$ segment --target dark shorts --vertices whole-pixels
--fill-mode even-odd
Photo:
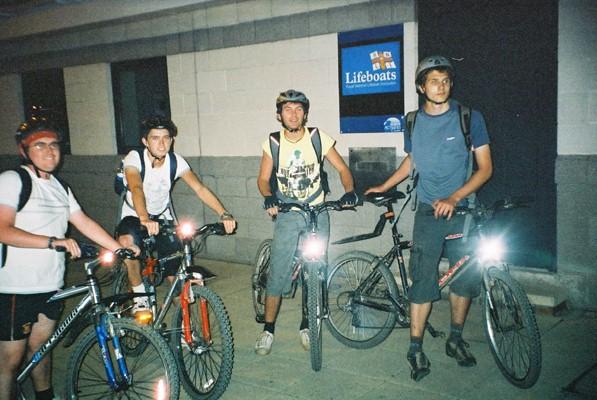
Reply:
[[[419,203],[415,217],[413,236],[413,247],[411,251],[409,268],[412,284],[409,290],[409,301],[418,304],[434,301],[440,298],[438,265],[443,253],[448,258],[451,266],[455,264],[464,254],[470,254],[470,240],[466,243],[461,239],[445,241],[445,237],[451,234],[462,233],[464,224],[464,216],[455,216],[448,220],[441,218],[436,220],[433,215],[426,214],[433,209],[430,205]],[[481,274],[477,266],[473,265],[462,271],[455,276],[450,284],[450,291],[458,296],[470,298],[478,296],[480,292],[481,282]]]
[[[128,234],[132,236],[135,244],[143,250],[143,239],[148,237],[147,233],[141,226],[139,218],[131,216],[127,216],[121,220],[116,229],[116,237]],[[157,257],[162,258],[182,249],[182,244],[176,235],[170,234],[162,234],[161,231],[155,237],[155,242],[151,250],[157,251]],[[178,269],[180,263],[180,259],[174,259],[165,264],[165,275],[174,275]],[[160,224],[165,225],[172,225],[172,221],[160,220]]]
[[[25,339],[30,335],[33,324],[38,321],[38,314],[43,314],[48,318],[57,322],[64,307],[64,301],[56,301],[48,303],[47,300],[57,292],[53,292],[34,294],[0,294],[0,341],[13,341]]]

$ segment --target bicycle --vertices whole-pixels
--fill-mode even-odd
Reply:
[[[177,226],[165,225],[160,226],[160,234],[172,236],[178,233],[182,243],[182,249],[160,259],[152,258],[154,236],[144,239],[142,262],[142,279],[148,291],[139,295],[148,296],[152,312],[147,320],[145,313],[140,316],[158,332],[167,339],[178,363],[183,387],[191,397],[199,399],[217,399],[224,393],[230,381],[233,367],[234,347],[230,320],[222,300],[214,291],[205,286],[205,281],[214,275],[204,267],[193,265],[193,255],[199,251],[206,238],[212,234],[221,235],[226,234],[222,223],[208,224],[196,229],[186,222]],[[165,263],[181,258],[181,263],[161,305],[157,303],[156,287],[160,286],[165,277]],[[126,293],[130,291],[126,267],[120,265],[115,271],[113,293]],[[169,330],[164,320],[175,298],[179,299],[176,305]],[[126,313],[133,307],[130,303],[121,308],[121,312]],[[192,241],[197,238],[197,245]]]
[[[82,258],[95,258],[84,263],[86,278],[85,282],[58,292],[50,298],[47,302],[57,301],[81,294],[87,293],[82,299],[57,327],[52,335],[34,354],[17,375],[17,388],[19,400],[26,399],[21,387],[33,369],[65,336],[75,321],[84,318],[91,318],[94,329],[83,335],[77,342],[68,362],[66,385],[67,399],[76,399],[91,396],[98,398],[138,398],[179,399],[179,379],[174,358],[163,338],[148,327],[139,325],[130,319],[120,317],[110,311],[110,305],[115,302],[122,301],[122,297],[102,297],[98,280],[93,273],[99,264],[111,264],[115,255],[118,259],[132,256],[129,250],[121,250],[98,257],[98,249],[89,245],[81,245]],[[142,352],[132,355],[122,350],[126,343],[142,339],[146,344]],[[56,251],[65,251],[62,247]]]
[[[403,240],[396,226],[404,208],[410,197],[400,192],[390,193],[374,193],[367,196],[366,201],[387,209],[381,216],[373,233],[345,238],[333,244],[354,242],[380,236],[387,221],[392,223],[393,246],[384,256],[378,257],[364,251],[354,251],[343,255],[334,261],[328,280],[329,299],[333,299],[327,324],[333,336],[345,345],[355,348],[370,348],[382,342],[389,336],[397,322],[402,327],[409,327],[408,283],[402,251],[411,248],[413,243]],[[527,202],[504,199],[489,207],[479,206],[473,209],[462,207],[457,208],[456,215],[472,215],[474,225],[469,235],[472,253],[465,255],[446,271],[439,279],[440,291],[467,268],[482,268],[482,305],[485,333],[494,359],[504,377],[515,386],[527,389],[536,383],[541,369],[541,345],[540,336],[533,310],[523,289],[509,274],[509,266],[501,260],[499,239],[484,235],[484,227],[497,212],[525,206]],[[398,265],[400,288],[389,268],[395,260]],[[395,216],[392,204],[406,198],[399,213]],[[466,235],[460,233],[448,236],[446,240],[460,240]],[[426,329],[435,337],[442,335],[428,323]]]
[[[328,313],[326,284],[327,276],[326,244],[319,238],[317,219],[318,215],[329,210],[340,211],[350,209],[354,211],[354,207],[343,207],[339,201],[328,201],[315,206],[304,203],[283,203],[278,206],[278,212],[299,212],[305,219],[306,228],[300,233],[297,247],[293,259],[291,291],[286,297],[294,297],[299,283],[302,283],[302,303],[303,311],[307,316],[309,329],[310,355],[311,366],[314,371],[320,371],[322,364],[322,321],[327,318]],[[271,239],[267,239],[260,244],[255,261],[255,271],[252,277],[252,291],[253,303],[257,322],[261,323],[265,322],[264,311],[268,272],[270,267]]]

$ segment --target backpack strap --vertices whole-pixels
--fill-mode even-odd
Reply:
[[[419,110],[415,110],[407,113],[406,118],[406,128],[405,133],[408,137],[411,143],[411,149],[412,147],[412,137],[417,116]],[[412,185],[412,189],[415,188],[418,181],[418,173],[415,168],[414,161],[411,156],[410,168],[409,171],[409,175]],[[411,211],[415,212],[417,205],[417,192],[415,189],[414,193],[414,197],[411,203]]]
[[[30,197],[32,189],[32,182],[31,177],[27,171],[23,167],[19,167],[14,169],[15,172],[17,172],[20,178],[22,185],[17,208],[17,212],[21,211],[25,205],[28,201]]]
[[[471,141],[471,134],[470,130],[471,124],[471,111],[470,107],[458,104],[459,111],[461,130],[464,137],[465,142],[467,149],[470,149],[472,144]]]

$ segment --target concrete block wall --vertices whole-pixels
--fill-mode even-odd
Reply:
[[[24,112],[21,83],[21,78],[19,74],[9,74],[5,75],[0,75],[0,107],[0,154],[17,154],[14,136],[17,128],[23,120]]]
[[[116,145],[115,122],[110,68],[109,64],[92,64],[81,66],[64,68],[64,78],[65,92],[69,122],[70,137],[72,154],[93,156],[104,155],[112,155],[116,153]]]
[[[597,309],[597,275],[594,268],[597,263],[597,218],[593,211],[597,206],[597,72],[595,66],[597,62],[597,26],[594,22],[597,18],[597,4],[588,0],[559,1],[558,92],[558,155],[556,163],[557,206],[557,256],[558,276],[562,287],[568,289],[569,302],[588,308]]]

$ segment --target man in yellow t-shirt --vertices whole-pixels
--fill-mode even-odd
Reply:
[[[314,146],[312,136],[317,135],[321,149],[321,161],[325,157],[339,174],[345,193],[340,200],[345,206],[355,206],[358,199],[354,191],[353,177],[347,165],[334,147],[336,141],[316,128],[305,128],[310,102],[303,93],[295,90],[288,90],[281,93],[276,100],[277,120],[283,125],[279,135],[277,166],[275,173],[275,188],[271,185],[274,163],[270,143],[270,137],[262,145],[263,153],[257,182],[259,191],[264,197],[264,207],[269,216],[276,216],[270,261],[271,265],[265,300],[265,322],[264,329],[257,338],[255,352],[260,355],[269,355],[273,343],[276,318],[280,307],[282,294],[289,290],[293,256],[300,231],[304,229],[305,222],[302,216],[296,213],[282,213],[278,216],[278,204],[286,202],[308,203],[316,206],[324,201],[327,183],[322,173],[321,164]],[[327,240],[329,233],[329,214],[321,213],[318,218],[319,234]],[[302,347],[309,350],[308,323],[304,314],[299,330]]]

